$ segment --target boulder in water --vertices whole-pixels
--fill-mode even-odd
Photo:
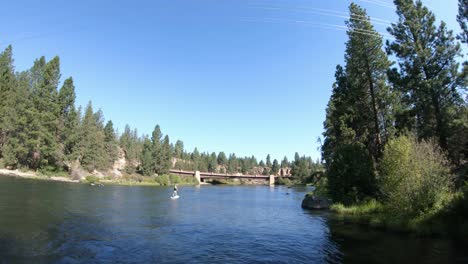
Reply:
[[[315,196],[310,194],[307,194],[304,198],[302,202],[302,208],[306,209],[317,210],[329,209],[331,205],[331,200],[327,198]]]

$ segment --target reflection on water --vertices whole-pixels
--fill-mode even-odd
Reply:
[[[463,262],[463,250],[444,240],[423,240],[373,231],[335,221],[325,212],[315,212],[305,211],[300,208],[301,199],[306,191],[305,187],[296,188],[257,186],[220,186],[180,187],[181,199],[170,200],[171,188],[110,186],[94,187],[84,185],[34,181],[4,177],[0,177],[0,263],[194,263],[340,263],[414,263],[420,260],[428,263]]]

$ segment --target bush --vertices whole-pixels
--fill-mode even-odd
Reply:
[[[382,174],[379,180],[380,188],[387,206],[395,213],[403,216],[414,217],[427,213],[437,205],[442,206],[443,201],[450,191],[452,183],[452,177],[447,166],[447,160],[437,145],[428,141],[423,141],[419,142],[413,137],[402,136],[388,142],[385,148],[381,165],[381,170]]]
[[[290,179],[286,178],[280,178],[282,177],[278,178],[275,180],[275,184],[278,185],[284,185],[289,186],[293,185],[293,183]]]
[[[339,146],[333,156],[327,175],[328,181],[327,186],[330,196],[334,202],[342,203],[346,205],[357,203],[375,195],[376,185],[372,159],[369,154],[364,145],[360,144],[345,144],[340,146]]]
[[[162,175],[155,177],[155,182],[159,183],[160,185],[165,186],[170,185],[171,183],[170,179],[168,175]]]
[[[92,175],[90,175],[86,177],[86,181],[89,183],[99,183],[100,179],[96,176]]]

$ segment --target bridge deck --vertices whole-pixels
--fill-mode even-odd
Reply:
[[[224,174],[220,173],[204,172],[200,172],[200,177],[203,178],[235,178],[256,179],[269,179],[269,175],[246,175],[238,174],[240,175],[234,174]],[[194,175],[194,171],[174,170],[170,170],[169,172],[173,174],[184,175]],[[290,176],[278,176],[277,177],[287,178]]]

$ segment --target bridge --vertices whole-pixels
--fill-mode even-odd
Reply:
[[[285,176],[263,175],[251,175],[219,173],[208,172],[192,171],[188,171],[172,169],[168,172],[175,175],[188,176],[192,176],[196,178],[199,182],[203,182],[207,179],[242,179],[259,180],[263,180],[268,181],[270,185],[274,185],[275,181],[275,177],[288,178],[291,176]]]

